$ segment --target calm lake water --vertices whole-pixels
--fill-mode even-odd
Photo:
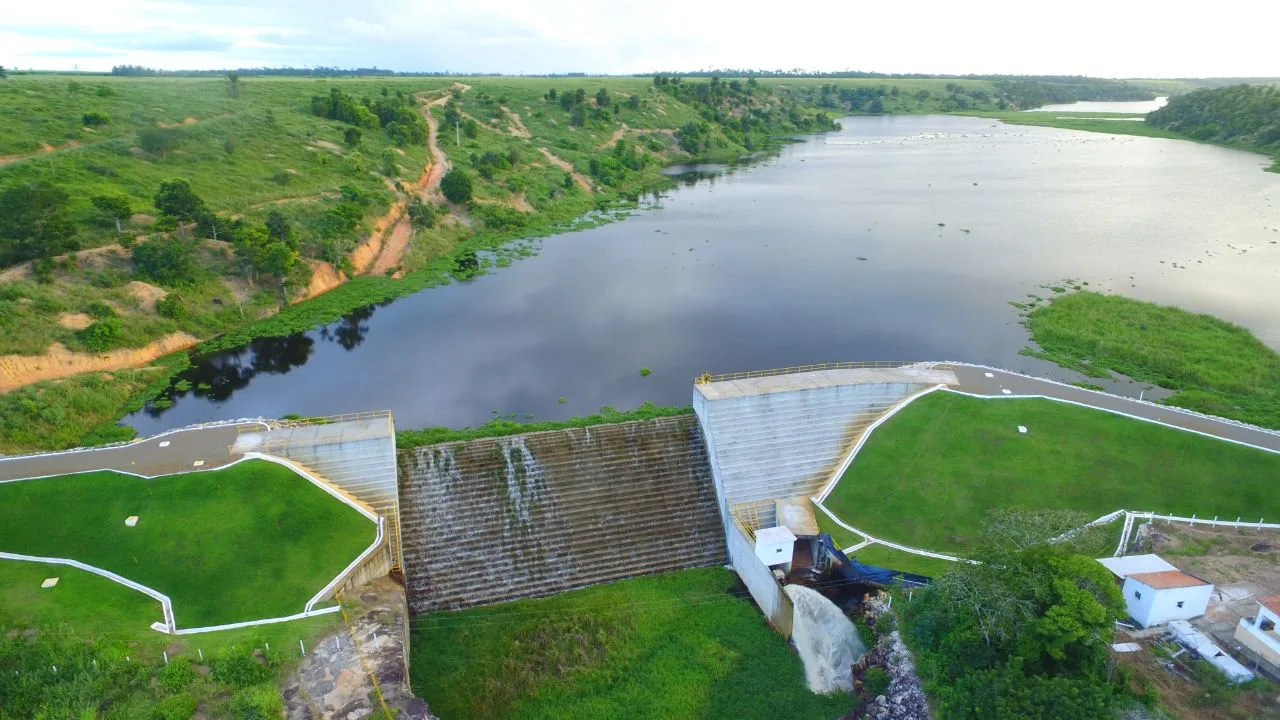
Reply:
[[[1132,101],[1112,102],[1090,101],[1048,105],[1028,110],[1028,112],[1103,112],[1126,113],[1148,113],[1163,107],[1168,101],[1168,97],[1158,97],[1153,100],[1147,101]]]
[[[628,409],[644,402],[688,404],[694,375],[840,360],[945,359],[985,363],[1062,378],[1072,377],[1050,365],[1017,355],[1029,340],[1009,302],[1052,293],[1040,286],[1075,277],[1097,288],[1205,312],[1243,324],[1280,349],[1280,176],[1262,171],[1262,156],[1187,142],[1002,125],[990,120],[946,116],[845,118],[843,130],[788,147],[776,158],[670,191],[659,205],[616,224],[545,239],[538,255],[477,279],[426,291],[384,306],[367,308],[321,330],[273,339],[200,360],[187,379],[213,388],[179,393],[172,408],[127,419],[145,433],[206,420],[296,413],[312,415],[390,408],[400,427],[476,425],[498,412],[553,420],[593,412],[605,405]]]

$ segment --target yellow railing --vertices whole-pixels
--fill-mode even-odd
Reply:
[[[757,370],[719,374],[705,373],[695,378],[695,383],[700,384],[781,375],[829,370],[846,369],[860,369],[893,368],[921,364],[921,361],[847,361],[795,366],[775,369]],[[931,367],[944,367],[942,363],[927,363]]]

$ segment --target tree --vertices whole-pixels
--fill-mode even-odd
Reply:
[[[273,210],[267,216],[264,224],[269,237],[292,248],[296,248],[296,240],[294,227],[284,215],[278,211]]]
[[[121,221],[129,218],[132,214],[132,209],[129,197],[121,192],[94,196],[91,202],[95,208],[114,221],[117,232],[122,232]]]
[[[7,264],[33,259],[51,257],[73,249],[77,246],[74,238],[75,226],[65,209],[69,198],[66,192],[44,181],[11,185],[0,192],[0,263]]]
[[[176,220],[189,222],[197,219],[204,207],[204,202],[193,192],[188,181],[180,178],[161,182],[154,199],[155,207],[163,214]]]
[[[602,107],[608,106],[610,103],[610,97],[607,89],[602,87],[597,92],[595,95],[595,99],[597,106]]]
[[[167,158],[167,152],[173,149],[177,146],[179,139],[177,131],[172,128],[151,127],[143,130],[138,133],[139,146],[148,153],[161,155],[162,159]]]
[[[144,278],[164,286],[181,286],[195,283],[203,272],[197,258],[197,241],[165,236],[146,241],[136,246],[132,252],[132,259],[137,273]]]
[[[343,134],[344,142],[348,147],[353,148],[357,147],[360,143],[362,136],[360,129],[353,127],[345,128]]]
[[[1047,542],[1065,528],[1079,526],[1085,518],[1061,513],[1010,510],[993,513],[977,556],[981,564],[959,563],[940,577],[928,592],[920,593],[904,614],[906,637],[919,654],[919,667],[943,717],[1097,718],[1107,715],[1117,696],[1110,680],[1108,648],[1113,636],[1113,623],[1125,613],[1124,601],[1109,572],[1089,556],[1078,553],[1073,536],[1058,542]]]
[[[4,66],[0,66],[0,79],[7,79],[8,75],[6,70]]]
[[[230,97],[235,98],[239,97],[240,85],[239,87],[240,73],[232,71],[227,73],[227,78],[229,82],[228,89],[228,93]]]
[[[464,171],[455,169],[446,174],[441,182],[441,190],[448,200],[456,204],[464,204],[470,202],[472,195],[472,178]]]

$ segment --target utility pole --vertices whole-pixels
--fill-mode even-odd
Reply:
[[[460,147],[460,118],[455,118],[455,145]]]

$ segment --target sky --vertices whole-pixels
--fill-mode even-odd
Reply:
[[[1025,0],[922,0],[870,3],[860,0],[811,0],[797,4],[748,0],[647,0],[640,2],[553,0],[68,0],[47,2],[10,2],[0,15],[0,65],[18,69],[105,70],[122,63],[169,69],[306,66],[375,67],[399,71],[619,74],[732,68],[954,74],[1061,74],[1120,77],[1280,76],[1275,28],[1280,26],[1280,3],[1273,0],[1223,0],[1191,14],[1173,6],[1103,0],[1074,0],[1069,4],[1030,3]]]

